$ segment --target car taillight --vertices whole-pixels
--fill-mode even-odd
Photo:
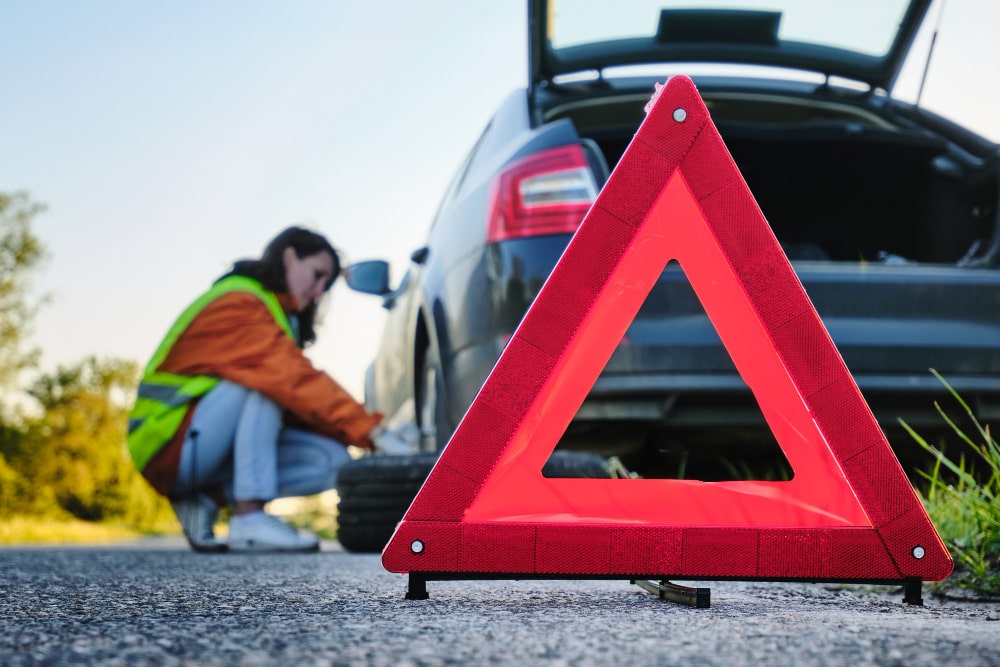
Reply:
[[[509,166],[496,178],[489,216],[488,242],[538,235],[574,232],[596,198],[597,188],[592,171],[580,146],[566,145],[531,155]]]

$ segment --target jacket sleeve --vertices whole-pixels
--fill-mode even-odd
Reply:
[[[176,341],[160,369],[178,374],[215,376],[257,391],[274,401],[308,429],[348,444],[371,448],[372,444],[367,434],[383,417],[377,413],[370,413],[328,374],[316,368],[295,343],[281,328],[263,303],[254,295],[243,292],[232,292],[217,299],[206,307]]]

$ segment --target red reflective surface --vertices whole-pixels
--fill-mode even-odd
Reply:
[[[671,179],[554,368],[550,378],[535,397],[518,430],[464,516],[467,521],[622,522],[740,526],[872,526],[783,365],[771,340],[717,243],[679,170]],[[542,477],[540,471],[666,265],[671,258],[679,261],[744,379],[757,398],[762,411],[795,472],[793,480],[785,482],[707,482],[659,479],[633,480],[551,479]]]

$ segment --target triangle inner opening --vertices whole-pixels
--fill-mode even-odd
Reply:
[[[677,259],[670,261],[592,389],[541,472],[547,478],[592,477],[602,475],[602,462],[610,475],[649,479],[688,479],[706,481],[765,480],[784,482],[795,475],[750,390],[741,377]]]

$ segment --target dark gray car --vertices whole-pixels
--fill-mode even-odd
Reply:
[[[366,405],[396,419],[415,418],[424,432],[424,448],[434,452],[445,444],[643,118],[655,82],[674,72],[691,75],[731,153],[866,399],[902,459],[917,451],[898,427],[900,417],[929,435],[942,425],[932,403],[946,394],[928,369],[940,371],[986,421],[1000,416],[1000,253],[998,245],[998,146],[952,122],[892,96],[893,84],[931,1],[921,0],[846,3],[666,1],[606,3],[529,0],[530,84],[506,98],[455,175],[427,236],[400,285],[384,297],[389,319],[364,384]],[[684,476],[710,480],[737,476],[790,474],[752,397],[678,265],[668,266],[558,446],[618,457],[627,469],[648,476]]]

